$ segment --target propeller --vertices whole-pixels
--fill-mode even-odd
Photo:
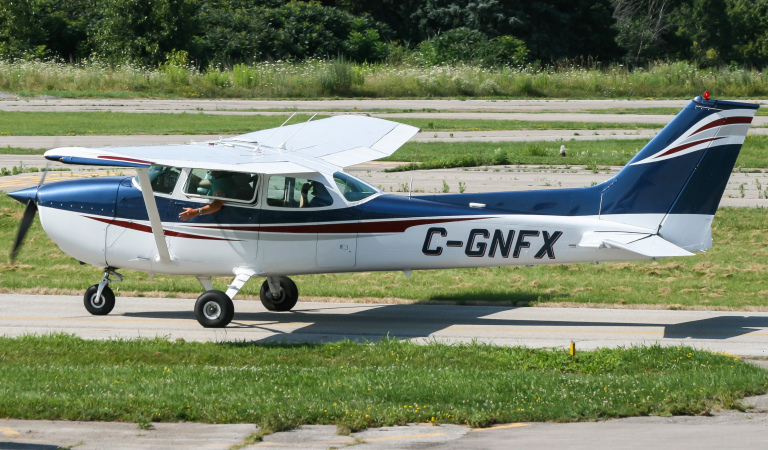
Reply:
[[[10,254],[10,261],[14,263],[18,252],[28,231],[31,226],[37,211],[37,207],[34,199],[29,199],[23,214],[17,234]]]
[[[37,186],[34,190],[34,196],[31,192],[25,197],[27,198],[26,205],[14,243],[10,255],[10,261],[14,262],[25,237],[31,226],[38,209],[37,206],[37,193],[44,181],[48,170],[48,163],[46,165],[40,180]],[[19,198],[12,195],[12,197]]]

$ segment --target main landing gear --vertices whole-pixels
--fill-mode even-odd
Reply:
[[[197,300],[194,309],[196,318],[203,327],[210,328],[219,328],[226,327],[234,317],[234,307],[232,299],[254,273],[239,273],[226,292],[214,290],[209,278],[197,277],[201,284],[206,290]],[[289,311],[296,305],[298,298],[298,290],[295,284],[290,278],[283,276],[268,277],[261,286],[260,299],[265,308],[271,311]]]
[[[232,320],[234,316],[234,305],[232,299],[255,273],[247,271],[237,274],[235,279],[225,292],[213,289],[210,277],[199,276],[198,280],[206,291],[195,301],[194,311],[196,319],[205,328],[222,328],[227,326]],[[270,311],[290,311],[296,304],[298,300],[298,289],[295,283],[289,278],[285,276],[271,276],[266,279],[260,288],[260,298],[264,307]],[[110,313],[115,305],[115,295],[108,283],[123,281],[123,277],[112,268],[107,267],[104,271],[104,276],[99,284],[91,286],[86,292],[84,298],[84,306],[92,315],[105,315]]]

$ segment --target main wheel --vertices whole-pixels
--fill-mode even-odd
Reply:
[[[93,285],[86,290],[84,297],[84,305],[88,312],[93,315],[106,315],[111,312],[115,305],[115,297],[114,293],[109,286],[105,286],[102,291],[101,296],[97,299],[98,285]]]
[[[283,276],[277,277],[282,290],[280,295],[276,297],[272,295],[269,287],[269,283],[265,280],[261,287],[260,294],[261,301],[265,308],[271,311],[289,311],[296,305],[298,298],[298,290],[296,285],[290,278]]]
[[[234,314],[234,306],[232,301],[224,292],[216,290],[209,290],[202,294],[197,300],[194,309],[196,318],[203,327],[210,328],[220,328],[225,327],[232,321]]]

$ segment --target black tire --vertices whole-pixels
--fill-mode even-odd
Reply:
[[[98,285],[93,285],[86,290],[84,297],[84,306],[89,313],[93,315],[107,315],[112,311],[115,305],[115,297],[114,293],[109,286],[105,286],[101,293],[101,297],[97,300]]]
[[[278,279],[283,293],[277,298],[273,297],[270,291],[268,282],[265,280],[261,287],[260,294],[261,301],[265,308],[271,311],[290,311],[296,304],[298,300],[298,290],[296,285],[290,278],[283,276],[279,276]]]
[[[194,307],[195,317],[202,326],[206,328],[221,328],[225,327],[232,321],[234,314],[234,306],[232,301],[224,292],[216,290],[209,290],[202,294],[197,300]]]

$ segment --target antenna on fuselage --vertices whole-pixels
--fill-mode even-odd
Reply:
[[[412,176],[410,180],[409,191],[409,201],[411,198],[411,196],[413,184],[413,180]]]
[[[297,113],[293,113],[285,122],[275,129],[271,135],[266,139],[260,143],[259,144],[255,149],[253,149],[254,152],[258,152],[261,146],[266,142],[281,128],[293,118],[296,114]]]
[[[318,114],[314,114],[309,120],[304,123],[287,139],[281,144],[278,146],[278,150],[282,151],[286,149],[285,144],[294,136],[308,123]]]

